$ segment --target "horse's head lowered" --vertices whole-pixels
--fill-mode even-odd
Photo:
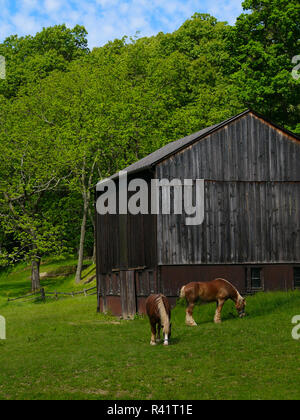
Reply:
[[[242,318],[246,316],[245,309],[246,304],[246,300],[241,296],[239,296],[237,300],[235,305],[238,312],[239,317]]]

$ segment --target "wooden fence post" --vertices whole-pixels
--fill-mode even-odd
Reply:
[[[44,302],[46,298],[45,294],[45,292],[44,288],[41,288],[41,292],[40,290],[41,294],[41,297]]]
[[[92,295],[97,294],[97,292],[93,293],[88,293],[88,292],[97,288],[97,286],[86,289],[82,290],[84,291],[74,292],[56,292],[58,291],[52,292],[48,292],[49,296],[53,295],[58,301],[59,295],[69,296],[72,296],[73,298],[76,296],[83,295],[83,293],[86,297]],[[8,302],[16,301],[17,300],[27,298],[31,296],[35,296],[33,298],[25,300],[25,302],[35,300],[40,297],[45,303],[46,299],[46,293],[44,288],[42,288],[37,292],[36,292],[26,295],[14,298],[8,298]]]

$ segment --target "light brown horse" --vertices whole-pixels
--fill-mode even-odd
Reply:
[[[214,319],[214,323],[221,323],[221,312],[226,301],[230,299],[234,302],[240,318],[245,317],[245,310],[246,302],[245,300],[231,283],[224,279],[219,278],[209,282],[192,282],[182,287],[180,294],[180,298],[186,298],[188,305],[186,312],[186,325],[195,326],[197,325],[193,317],[193,312],[195,304],[198,300],[205,302],[217,302],[217,307]]]
[[[160,338],[161,328],[163,328],[164,338],[164,345],[168,346],[171,335],[171,322],[170,324],[171,316],[171,309],[169,303],[167,299],[164,295],[160,294],[151,295],[147,298],[146,303],[146,311],[150,321],[151,327],[151,339],[150,344],[155,345],[160,342]],[[157,332],[155,331],[157,327]]]

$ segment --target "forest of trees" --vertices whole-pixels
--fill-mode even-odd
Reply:
[[[79,256],[76,280],[80,280],[84,255],[92,256],[94,251],[94,190],[96,182],[112,174],[169,142],[226,119],[250,107],[293,132],[300,134],[300,81],[292,77],[293,57],[300,54],[300,6],[298,0],[246,0],[243,4],[245,10],[233,27],[206,14],[196,14],[173,33],[144,38],[123,38],[89,51],[86,30],[81,25],[70,29],[63,25],[46,28],[34,36],[20,37],[13,35],[0,44],[0,54],[7,60],[6,79],[0,82],[0,269],[24,260],[32,264],[32,290],[40,288],[39,270],[41,261],[45,256],[71,254]]]

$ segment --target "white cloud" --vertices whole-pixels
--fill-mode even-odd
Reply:
[[[85,26],[89,33],[88,38],[90,47],[102,45],[108,41],[127,35],[132,36],[139,30],[142,36],[149,36],[160,31],[169,32],[175,30],[187,19],[196,12],[209,13],[221,20],[225,20],[234,23],[236,18],[241,12],[241,0],[109,0],[17,0],[13,3],[9,0],[0,0],[1,15],[0,20],[0,33],[1,41],[7,36],[14,34],[22,35],[33,34],[42,29],[42,27],[65,23],[70,27],[80,24]]]
[[[31,16],[26,16],[25,20],[24,17],[23,13],[19,13],[13,16],[11,21],[14,27],[18,28],[22,27],[23,32],[26,34],[31,34],[37,32],[40,28],[39,21],[38,23],[37,19]]]
[[[50,13],[57,12],[62,6],[62,2],[59,0],[45,0],[44,3],[45,10]]]

